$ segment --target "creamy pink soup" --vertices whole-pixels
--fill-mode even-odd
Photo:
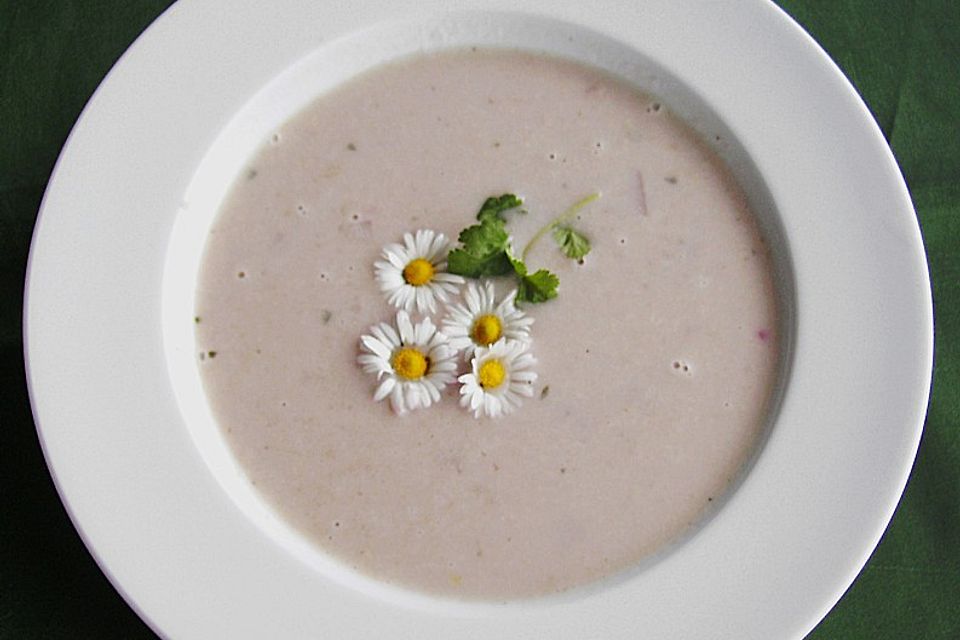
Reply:
[[[282,517],[324,551],[366,575],[416,590],[455,597],[504,600],[565,590],[629,568],[688,530],[730,486],[754,451],[763,432],[777,368],[777,309],[769,253],[740,188],[706,143],[655,100],[596,70],[565,61],[518,52],[460,51],[416,57],[370,71],[323,96],[275,132],[239,175],[208,237],[196,299],[198,363],[214,416],[250,483]],[[476,419],[458,405],[455,384],[438,405],[400,417],[372,398],[377,382],[357,367],[358,339],[373,324],[396,316],[376,286],[373,267],[383,246],[420,227],[454,236],[472,220],[485,197],[509,192],[523,196],[528,214],[512,216],[508,227],[520,247],[545,223],[585,195],[601,193],[576,222],[594,247],[582,265],[563,256],[549,237],[530,252],[528,264],[553,270],[561,280],[557,299],[528,307],[538,374],[534,396],[509,417]]]

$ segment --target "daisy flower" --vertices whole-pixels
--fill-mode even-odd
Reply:
[[[396,329],[388,323],[380,323],[369,328],[370,334],[361,336],[361,354],[357,359],[364,372],[376,374],[379,384],[374,394],[374,401],[380,401],[389,397],[392,409],[398,414],[402,415],[409,411],[429,407],[440,400],[441,389],[455,380],[457,366],[455,360],[456,352],[449,347],[448,338],[435,327],[429,318],[415,325],[411,321],[409,314],[401,310],[396,315]]]
[[[375,276],[381,290],[386,296],[389,303],[408,312],[415,310],[424,313],[436,312],[436,299],[446,303],[448,294],[455,294],[464,281],[462,277],[446,272],[446,259],[451,243],[444,234],[422,229],[413,234],[409,233],[404,234],[404,244],[389,244],[382,250],[383,260],[375,262]]]
[[[465,304],[457,304],[450,307],[443,321],[443,331],[450,339],[450,346],[457,351],[463,350],[468,359],[477,347],[488,347],[502,338],[529,342],[529,329],[534,320],[515,307],[516,288],[512,291],[498,304],[495,299],[493,283],[487,281],[479,285],[472,281],[467,286],[464,296]]]
[[[472,371],[459,377],[460,382],[461,406],[473,412],[476,419],[482,414],[495,418],[511,412],[520,406],[523,397],[531,397],[533,393],[533,384],[537,378],[537,373],[529,369],[537,362],[528,351],[530,344],[524,341],[502,339],[489,347],[476,347],[471,364]]]

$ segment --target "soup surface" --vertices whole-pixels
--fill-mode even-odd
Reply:
[[[248,479],[281,516],[325,551],[365,574],[413,589],[457,597],[501,600],[556,592],[628,568],[687,530],[724,492],[750,457],[761,434],[777,367],[777,313],[769,253],[738,185],[708,146],[656,101],[598,71],[557,59],[516,52],[458,51],[412,58],[370,71],[321,97],[267,139],[232,187],[207,241],[196,297],[198,364],[213,413]],[[376,380],[357,366],[359,337],[373,324],[396,317],[373,277],[383,247],[422,227],[456,238],[488,195],[521,194],[528,214],[512,214],[508,228],[520,247],[543,225],[589,193],[602,196],[582,210],[576,223],[593,247],[583,264],[566,258],[548,236],[530,252],[527,263],[559,274],[559,297],[546,303],[526,305],[538,377],[533,396],[508,417],[477,419],[459,406],[456,384],[437,405],[396,417],[387,402],[373,402]],[[507,293],[509,282],[498,282],[498,295]]]

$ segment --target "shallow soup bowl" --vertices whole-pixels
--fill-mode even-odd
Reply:
[[[932,359],[932,306],[923,247],[908,193],[891,153],[861,99],[819,47],[775,5],[759,1],[724,5],[653,0],[559,7],[547,2],[359,2],[347,9],[326,2],[238,6],[224,0],[181,1],[161,17],[126,53],[91,100],[66,145],[44,199],[31,253],[26,310],[26,347],[32,402],[47,461],[75,525],[111,582],[156,632],[168,637],[519,637],[593,638],[802,637],[826,614],[861,569],[893,513],[916,453],[927,400]],[[702,136],[729,168],[746,194],[771,251],[780,317],[778,378],[761,443],[730,489],[688,533],[634,568],[555,596],[501,602],[452,600],[391,586],[351,570],[301,537],[252,490],[231,454],[205,400],[195,357],[193,306],[205,238],[232,182],[271,132],[322,93],[373,67],[418,53],[471,47],[522,50],[566,58],[599,68],[659,99]]]

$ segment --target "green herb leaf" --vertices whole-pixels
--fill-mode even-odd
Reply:
[[[499,276],[509,274],[513,269],[507,254],[509,246],[509,236],[501,219],[491,215],[483,219],[481,223],[462,230],[458,238],[462,246],[451,251],[448,256],[448,269],[451,273],[473,278],[488,276]]]
[[[525,275],[520,278],[516,300],[520,302],[538,303],[547,301],[556,297],[559,283],[559,278],[554,274],[545,269],[541,269],[531,275]]]
[[[584,207],[601,197],[599,191],[582,199],[575,203],[560,215],[552,220],[540,229],[527,244],[520,255],[524,260],[532,248],[548,231],[555,230],[561,227],[569,227],[569,223]],[[589,251],[589,243],[587,243],[587,251]],[[554,237],[557,238],[556,231]],[[587,240],[582,236],[582,240]]]
[[[527,268],[524,262],[520,259],[514,256],[511,251],[507,251],[507,258],[515,274],[521,278],[527,275]]]
[[[589,240],[583,235],[568,225],[562,225],[554,228],[553,237],[560,247],[561,251],[569,258],[577,260],[581,260],[590,252],[591,248]]]
[[[460,232],[458,239],[465,251],[475,256],[483,256],[494,252],[505,251],[509,244],[509,236],[502,221],[492,218],[486,218],[482,223],[465,228]]]
[[[454,249],[448,254],[447,268],[450,273],[472,278],[503,276],[511,273],[513,268],[505,251],[497,251],[482,255],[474,255],[462,249]]]
[[[498,197],[490,197],[486,199],[477,215],[477,219],[483,222],[488,219],[496,220],[505,223],[506,219],[503,212],[522,206],[523,201],[514,194],[504,194]]]
[[[541,269],[529,276],[528,269],[523,261],[508,252],[508,257],[518,281],[518,290],[516,299],[518,303],[538,303],[547,301],[556,297],[559,283],[559,277],[545,269]]]

